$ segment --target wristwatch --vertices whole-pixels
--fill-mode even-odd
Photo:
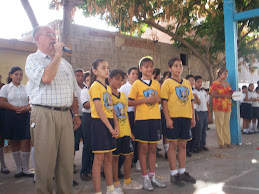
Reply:
[[[75,118],[77,115],[79,117],[81,115],[77,114],[74,114]]]

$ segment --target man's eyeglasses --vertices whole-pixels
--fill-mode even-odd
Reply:
[[[49,37],[53,37],[57,38],[57,35],[54,33],[47,33],[45,34],[40,34],[39,37],[41,35]]]

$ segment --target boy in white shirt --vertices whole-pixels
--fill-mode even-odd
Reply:
[[[207,93],[203,90],[201,90],[202,84],[202,77],[198,75],[199,76],[195,76],[195,90],[194,88],[195,93],[199,96],[200,102],[201,103],[196,106],[196,110],[199,118],[200,128],[201,128],[200,132],[200,149],[204,151],[208,151],[208,149],[206,146],[206,133],[208,126],[208,110],[207,105],[208,101],[208,97]]]
[[[128,100],[128,96],[133,83],[138,79],[138,71],[136,67],[131,67],[128,71],[128,82],[122,86],[121,87],[119,90],[119,91],[124,93]],[[128,106],[128,115],[130,123],[130,125],[133,135],[135,135],[134,122],[135,118],[134,114],[135,110],[133,106]],[[136,163],[136,169],[137,171],[141,171],[140,165],[138,159],[138,145],[136,141],[135,140],[134,155],[133,162]]]

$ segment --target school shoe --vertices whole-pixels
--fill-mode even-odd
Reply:
[[[192,153],[191,155],[190,151],[186,151],[186,156],[188,157],[192,157]]]
[[[91,177],[87,174],[82,174],[84,173],[80,174],[80,177],[82,181],[90,181],[91,179]]]
[[[115,187],[114,186],[114,191],[118,193],[115,194],[119,193],[117,194],[124,194],[124,193],[121,187],[119,186]]]
[[[139,160],[138,160],[135,165],[136,171],[139,172],[141,171],[140,163]]]
[[[1,173],[4,174],[9,174],[10,172],[6,167],[2,167],[1,169]]]
[[[181,179],[186,182],[195,184],[196,182],[196,180],[191,176],[190,176],[188,172],[184,172],[183,174],[180,174]]]
[[[168,152],[165,152],[165,159],[168,159]]]
[[[19,178],[23,176],[23,172],[19,172],[21,173],[16,173],[14,177],[17,178]]]
[[[143,185],[140,184],[134,180],[131,180],[130,184],[126,185],[124,183],[123,188],[124,189],[129,189],[138,190],[143,189]]]
[[[78,186],[78,181],[77,183],[74,179],[73,181],[73,187]]]
[[[154,189],[151,183],[150,179],[148,179],[144,178],[143,181],[143,188],[148,191],[153,191]]]
[[[166,186],[166,184],[161,181],[154,176],[151,178],[150,178],[152,185],[160,188],[165,188]]]
[[[124,194],[124,192],[122,190],[123,193],[121,193],[118,191],[115,190],[110,192],[108,191],[107,190],[106,194]]]
[[[185,183],[181,178],[180,174],[178,173],[174,175],[175,176],[170,175],[170,182],[176,185],[180,186],[184,186],[185,184]]]
[[[209,149],[205,146],[204,145],[201,149],[204,151],[209,151]]]

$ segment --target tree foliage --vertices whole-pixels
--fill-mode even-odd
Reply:
[[[79,6],[84,12],[85,16],[95,15],[99,15],[111,25],[116,26],[122,32],[126,32],[133,34],[136,32],[141,33],[143,26],[147,25],[150,27],[155,28],[171,36],[175,45],[186,47],[203,62],[208,71],[211,82],[214,78],[213,70],[221,65],[224,65],[225,61],[224,51],[225,47],[224,41],[224,25],[223,0],[83,0],[83,4]],[[250,20],[240,22],[238,25],[238,43],[240,56],[246,56],[251,55],[251,53],[259,58],[258,46],[259,18],[255,18]],[[249,0],[236,0],[236,7],[237,11],[243,11],[259,7],[259,1]]]

